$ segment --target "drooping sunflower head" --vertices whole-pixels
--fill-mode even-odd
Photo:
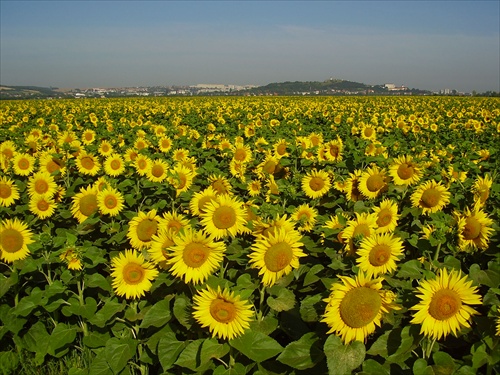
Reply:
[[[377,233],[387,233],[392,232],[396,229],[399,216],[398,211],[398,207],[397,203],[389,199],[384,199],[379,206],[374,207],[373,210],[377,217]]]
[[[254,268],[259,268],[259,273],[262,277],[262,283],[267,286],[272,286],[279,279],[283,276],[289,274],[294,269],[299,267],[299,258],[306,256],[300,247],[304,244],[300,241],[302,237],[298,231],[294,230],[288,231],[283,228],[276,228],[273,233],[270,233],[266,236],[259,236],[251,247],[251,253],[249,254],[250,262]]]
[[[151,281],[155,279],[159,273],[152,263],[146,261],[142,255],[134,250],[126,250],[111,260],[112,266],[111,270],[112,284],[113,288],[118,296],[124,296],[128,299],[135,299],[144,296],[146,291],[150,290],[152,285]]]
[[[423,215],[440,211],[450,202],[450,193],[446,187],[441,184],[441,182],[437,182],[433,180],[430,180],[418,186],[418,187],[411,197],[413,207],[418,207],[422,209]]]
[[[32,238],[33,234],[25,223],[17,219],[7,219],[0,222],[0,259],[8,263],[12,263],[17,260],[24,259],[28,256],[30,252],[28,248],[28,245],[34,242]]]
[[[446,268],[442,268],[436,278],[422,281],[420,285],[417,289],[418,293],[417,296],[421,301],[410,309],[416,311],[410,323],[415,324],[421,324],[421,328],[420,332],[427,336],[437,340],[445,338],[451,333],[456,336],[463,327],[469,328],[471,315],[479,314],[468,305],[477,305],[481,304],[481,297],[478,293],[477,287],[472,286],[472,281],[468,281],[466,275],[462,277],[461,271],[452,270],[448,275]]]
[[[353,341],[358,341],[365,342],[366,338],[375,331],[376,326],[381,326],[381,322],[383,315],[394,309],[399,309],[394,303],[395,295],[388,291],[382,290],[382,278],[373,279],[364,275],[361,271],[356,277],[338,276],[341,282],[332,284],[330,296],[325,301],[327,304],[322,321],[330,327],[329,333],[333,333],[340,337],[346,345]]]
[[[249,323],[254,313],[250,304],[248,301],[244,301],[238,296],[226,289],[221,289],[219,286],[217,290],[207,287],[207,289],[201,290],[194,297],[194,307],[193,316],[202,327],[208,327],[213,337],[230,340],[242,335],[249,327]]]
[[[148,253],[150,256],[152,261],[159,266],[164,269],[168,268],[167,261],[169,257],[168,253],[170,248],[174,245],[174,238],[177,233],[172,230],[168,230],[164,227],[161,227],[157,234],[153,235],[150,248],[148,249]]]
[[[73,216],[81,223],[87,219],[90,216],[98,211],[97,196],[98,192],[96,188],[92,186],[88,186],[84,188],[80,188],[80,191],[72,197],[72,201],[71,210]]]
[[[205,212],[205,207],[209,202],[216,201],[218,193],[210,186],[209,186],[201,192],[194,193],[191,199],[189,204],[190,210],[192,214],[198,216]]]
[[[129,224],[129,228],[127,234],[131,244],[134,249],[141,250],[144,248],[149,248],[151,244],[152,237],[157,233],[160,220],[160,217],[155,213],[158,212],[154,209],[146,213],[142,211],[139,211],[137,216],[132,219]]]
[[[354,173],[350,173],[350,176],[345,183],[344,191],[348,200],[354,202],[361,200],[363,200],[363,195],[360,190],[359,186],[359,182],[362,172],[361,170],[355,170]]]
[[[494,230],[492,227],[493,225],[493,220],[481,209],[479,205],[475,205],[472,210],[466,207],[465,214],[455,213],[457,220],[458,243],[460,250],[464,251],[477,249],[482,250],[487,250],[491,236]]]

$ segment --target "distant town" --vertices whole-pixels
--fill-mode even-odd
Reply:
[[[68,88],[25,86],[14,86],[0,85],[0,99],[35,99],[44,98],[48,99],[67,98],[102,98],[125,97],[154,97],[177,96],[276,96],[280,95],[303,96],[363,95],[449,95],[472,96],[499,96],[498,92],[479,93],[475,92],[467,93],[448,88],[444,88],[436,92],[412,88],[392,83],[387,83],[379,85],[371,85],[339,79],[331,78],[322,82],[315,81],[307,82],[297,81],[293,82],[271,83],[265,86],[220,84],[200,84],[185,86],[168,86],[124,87],[105,88],[101,87],[83,88]]]

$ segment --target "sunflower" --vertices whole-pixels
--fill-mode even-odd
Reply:
[[[238,162],[233,159],[230,162],[229,166],[230,168],[230,172],[232,176],[238,178],[243,184],[246,180],[246,176],[245,176],[247,165],[246,163],[242,163]]]
[[[217,198],[217,192],[209,185],[207,188],[200,192],[194,193],[191,199],[189,204],[190,210],[192,214],[198,216],[205,212],[205,206],[212,201],[215,201]]]
[[[369,125],[364,125],[361,130],[361,137],[366,140],[376,141],[376,134],[377,133],[375,128]]]
[[[168,180],[171,185],[176,189],[176,196],[178,196],[182,193],[188,191],[192,184],[195,177],[195,173],[190,169],[178,163],[171,172],[172,174]]]
[[[469,249],[475,249],[486,250],[488,247],[490,238],[494,230],[492,229],[493,222],[481,208],[477,205],[475,205],[472,210],[466,207],[464,215],[456,212],[454,213],[457,219],[458,233],[458,243],[460,250],[465,251]]]
[[[83,131],[82,136],[81,138],[84,145],[88,145],[92,144],[95,140],[96,134],[94,130],[91,129],[87,129]]]
[[[287,149],[288,144],[287,143],[286,139],[281,139],[277,140],[273,145],[274,155],[278,158],[286,157],[290,155]]]
[[[262,189],[262,184],[260,180],[252,180],[247,184],[247,188],[248,194],[252,197],[254,197],[260,194]]]
[[[418,186],[418,187],[411,197],[413,207],[417,207],[421,208],[423,214],[435,213],[443,209],[450,201],[450,193],[446,187],[441,184],[441,182],[435,182],[434,180],[430,180]]]
[[[302,204],[294,210],[291,216],[292,220],[294,220],[298,225],[299,231],[303,232],[307,232],[311,231],[316,223],[316,219],[318,215],[318,211],[313,207],[312,207],[307,204]]]
[[[159,223],[161,218],[157,214],[156,208],[146,213],[140,210],[137,215],[129,222],[129,228],[127,234],[127,236],[130,240],[132,247],[138,250],[146,249],[150,247],[151,243],[152,236],[156,234],[158,230]]]
[[[13,168],[15,175],[26,176],[30,175],[34,171],[35,167],[35,158],[29,154],[21,153],[17,153],[13,159]]]
[[[206,234],[202,231],[196,231],[190,228],[186,228],[185,230],[174,237],[174,245],[170,247],[167,259],[167,264],[171,266],[170,270],[173,276],[183,279],[185,283],[193,282],[194,284],[203,283],[215,270],[219,268],[226,250],[226,245],[222,242],[217,242],[214,237]]]
[[[355,212],[356,218],[351,220],[347,221],[345,229],[341,233],[340,237],[341,237],[345,244],[345,250],[348,255],[355,255],[356,247],[355,241],[373,235],[376,231],[378,227],[377,222],[377,216],[374,214],[365,213],[361,213]]]
[[[242,143],[236,143],[232,148],[233,156],[233,160],[234,160],[241,163],[249,163],[252,159],[252,154],[251,150],[249,146]]]
[[[422,170],[418,164],[414,162],[412,156],[405,155],[397,158],[393,161],[393,164],[389,168],[389,174],[393,179],[394,183],[397,185],[413,185],[417,183],[421,178],[423,174]]]
[[[324,149],[324,153],[323,153],[327,161],[336,162],[338,162],[342,160],[343,142],[338,136],[336,140],[332,140],[328,142],[323,145]]]
[[[50,197],[44,194],[40,195],[36,194],[30,198],[29,207],[30,211],[36,215],[41,219],[44,219],[50,217],[54,214],[56,206],[55,200]]]
[[[385,233],[392,232],[396,229],[399,217],[398,211],[398,207],[397,203],[389,199],[384,199],[380,204],[380,205],[373,208],[373,212],[377,217],[376,223],[378,227],[376,231],[378,233]]]
[[[353,341],[359,341],[364,342],[368,336],[374,332],[377,326],[381,327],[381,320],[385,314],[394,309],[399,309],[399,307],[393,303],[395,296],[391,291],[382,290],[382,278],[372,279],[359,272],[355,278],[344,276],[338,276],[341,282],[334,283],[331,288],[331,292],[328,298],[324,300],[327,304],[323,318],[321,321],[327,324],[331,329],[326,333],[333,333],[340,336],[345,345]]]
[[[190,222],[184,215],[174,212],[165,212],[160,219],[159,224],[159,228],[164,228],[169,231],[173,230],[176,235],[181,230],[190,226]]]
[[[31,176],[28,182],[28,193],[30,197],[37,195],[45,195],[48,197],[52,197],[55,193],[57,189],[57,185],[54,180],[53,176],[46,172],[38,172]]]
[[[124,206],[124,198],[122,194],[116,189],[111,187],[106,187],[97,193],[97,204],[100,212],[105,215],[116,216],[123,210]]]
[[[278,215],[275,219],[266,219],[268,220],[259,219],[254,223],[253,228],[252,235],[256,237],[262,236],[266,237],[270,234],[274,234],[274,232],[280,228],[284,229],[287,233],[295,230],[295,223],[291,218],[287,218],[286,213],[282,216]]]
[[[356,261],[358,264],[360,269],[369,277],[392,272],[397,268],[396,263],[403,254],[403,242],[400,238],[389,233],[383,234],[374,234],[368,237],[363,238],[359,248],[357,251],[358,257]]]
[[[276,174],[283,168],[278,164],[280,163],[279,159],[271,154],[267,154],[263,161],[256,166],[255,171],[256,175],[261,179],[265,179],[267,176]]]
[[[8,207],[14,203],[20,197],[18,189],[13,180],[5,176],[0,178],[0,206]]]
[[[135,159],[134,164],[136,171],[139,175],[140,176],[144,176],[150,171],[152,163],[152,161],[147,155],[138,154]]]
[[[477,177],[472,187],[472,192],[474,195],[474,202],[483,206],[488,198],[493,181],[489,174],[486,174],[484,178],[482,177]]]
[[[180,162],[188,158],[189,154],[189,150],[188,150],[184,148],[178,148],[172,152],[172,159],[178,162]]]
[[[302,179],[302,189],[306,195],[308,197],[312,199],[319,198],[327,194],[331,186],[330,176],[327,171],[322,170],[318,171],[314,168],[310,173],[306,174]]]
[[[500,336],[500,316],[497,316],[496,321],[496,331],[495,335],[498,336]],[[497,308],[497,313],[499,313],[500,315],[500,307]]]
[[[28,245],[34,242],[32,238],[33,235],[26,224],[15,218],[16,219],[7,219],[0,222],[0,259],[8,263],[12,263],[17,260],[25,259],[30,252],[28,248]]]
[[[194,303],[193,310],[193,316],[196,320],[203,328],[208,327],[213,337],[230,340],[240,336],[250,327],[249,323],[254,314],[251,304],[247,301],[241,300],[240,296],[235,296],[234,293],[226,289],[221,289],[220,286],[215,290],[207,286],[207,289],[201,290],[193,298]]]
[[[259,274],[262,278],[262,283],[266,286],[272,286],[283,276],[289,274],[292,270],[299,268],[299,258],[307,255],[302,250],[301,234],[295,230],[288,231],[281,227],[277,227],[274,231],[268,232],[267,236],[259,236],[251,247],[251,253],[249,254],[250,262],[254,268],[259,268]]]
[[[77,167],[79,172],[86,175],[95,176],[99,171],[101,166],[96,156],[90,153],[84,151],[79,154],[76,160]]]
[[[444,267],[436,278],[422,281],[417,290],[419,294],[415,295],[422,301],[409,309],[416,311],[410,323],[415,324],[421,324],[421,328],[420,333],[435,340],[447,337],[451,332],[455,337],[462,327],[470,328],[469,320],[471,316],[478,313],[468,305],[481,305],[481,297],[478,293],[477,287],[471,286],[472,281],[467,281],[467,276],[462,277],[461,271],[452,270],[449,274]]]
[[[386,191],[388,187],[388,179],[386,173],[384,169],[380,169],[376,166],[370,167],[360,175],[358,187],[360,191],[365,197],[369,199],[373,199],[377,198],[380,194]]]
[[[149,181],[154,182],[162,182],[166,180],[168,175],[169,167],[168,163],[160,158],[155,160],[151,161],[149,167],[146,172],[146,176]]]
[[[98,192],[96,188],[92,186],[88,186],[85,188],[80,188],[80,191],[72,197],[72,201],[71,210],[72,214],[78,221],[80,224],[84,221],[90,216],[98,211],[97,196]]]
[[[40,170],[51,174],[58,172],[62,175],[65,175],[66,169],[65,163],[62,158],[54,155],[51,151],[40,156],[39,160]]]
[[[246,231],[245,226],[247,222],[245,218],[246,217],[246,213],[241,202],[237,199],[227,195],[219,195],[216,201],[211,201],[205,205],[205,212],[200,215],[201,219],[201,223],[205,228],[206,231],[218,239],[230,236],[234,237],[235,236]]]
[[[345,183],[344,190],[343,190],[346,194],[347,199],[350,201],[355,202],[363,199],[363,195],[359,188],[359,180],[361,176],[362,172],[361,170],[356,170],[352,173],[349,173],[349,177]]]
[[[125,164],[124,160],[120,154],[113,153],[115,154],[110,154],[106,159],[104,163],[104,170],[107,175],[114,177],[121,175],[125,170]]]
[[[157,277],[159,272],[155,269],[153,264],[145,261],[144,257],[139,253],[134,250],[126,250],[111,259],[111,276],[113,279],[112,284],[113,288],[118,296],[124,296],[128,299],[135,299],[145,295],[145,292],[150,290],[152,285],[151,281]]]
[[[112,154],[114,152],[112,144],[108,141],[106,140],[102,140],[98,148],[98,153],[103,156],[108,156]]]
[[[174,240],[173,240],[177,233],[173,230],[169,230],[165,228],[160,228],[156,234],[152,236],[150,248],[148,250],[151,260],[162,268],[167,268],[168,249],[174,245]]]
[[[68,269],[71,270],[81,270],[83,269],[83,265],[81,261],[82,254],[79,250],[79,248],[73,247],[69,247],[65,249],[64,249],[63,253],[59,256],[60,260],[67,264]]]
[[[210,185],[215,191],[218,195],[228,194],[232,194],[232,187],[230,183],[227,179],[227,178],[222,175],[210,175],[208,178]]]
[[[8,140],[3,142],[0,145],[0,155],[4,156],[6,160],[9,160],[13,158],[16,152],[16,146],[14,142]]]

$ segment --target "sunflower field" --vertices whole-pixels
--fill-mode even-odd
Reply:
[[[423,97],[191,97],[14,101],[0,102],[0,374],[66,374],[73,375],[142,374],[492,374],[500,372],[500,102],[499,98]]]

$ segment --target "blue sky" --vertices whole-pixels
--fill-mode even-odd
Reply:
[[[393,83],[410,87],[434,90],[449,88],[465,91],[500,91],[500,1],[198,1],[40,1],[0,0],[0,84],[69,87],[104,87],[170,85],[188,85],[200,83],[251,84],[289,81],[321,81],[331,77],[373,84]]]

